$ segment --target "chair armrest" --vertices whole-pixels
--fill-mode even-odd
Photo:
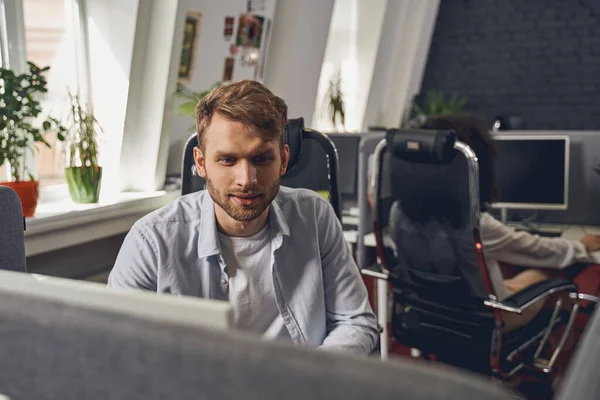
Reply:
[[[536,303],[536,302],[557,292],[577,292],[578,288],[574,282],[563,279],[549,279],[534,284],[508,297],[502,302],[495,302],[486,300],[484,303],[488,306],[519,314],[524,310]]]

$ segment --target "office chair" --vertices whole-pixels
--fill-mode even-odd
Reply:
[[[20,199],[15,191],[9,187],[0,185],[0,269],[26,272],[26,255],[24,241],[25,220],[23,216],[22,207]]]
[[[376,148],[373,168],[374,230],[382,273],[392,285],[393,307],[391,328],[393,337],[401,344],[418,349],[427,357],[434,356],[438,361],[481,373],[509,379],[517,373],[528,372],[534,377],[546,380],[552,377],[556,360],[573,325],[578,308],[578,287],[569,280],[551,279],[533,285],[501,301],[497,298],[485,260],[479,225],[480,212],[478,163],[475,152],[457,139],[452,131],[406,131],[391,129]],[[520,314],[541,299],[546,299],[546,308],[523,327],[503,334],[504,319],[501,311]],[[547,360],[543,358],[550,334],[560,327],[565,329],[555,350]],[[566,297],[573,301],[573,307],[562,308]]]
[[[281,180],[281,185],[296,188],[306,188],[320,192],[326,197],[332,206],[337,217],[341,220],[341,210],[338,177],[338,160],[336,148],[332,141],[322,133],[305,128],[303,118],[289,120],[284,133],[284,142],[290,147],[290,159],[286,173]],[[182,195],[205,189],[205,180],[197,174],[192,150],[198,145],[196,134],[192,134],[188,140],[184,150],[182,172]]]

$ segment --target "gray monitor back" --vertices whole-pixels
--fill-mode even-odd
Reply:
[[[456,399],[460,398],[499,399],[514,398],[512,393],[492,381],[457,371],[411,361],[384,363],[378,360],[306,349],[276,342],[267,342],[250,335],[186,324],[172,323],[162,318],[151,318],[112,312],[94,307],[6,290],[1,290],[0,298],[0,392],[12,400],[29,399],[142,399],[147,400],[171,398],[229,399],[242,397],[246,400],[307,399],[335,399],[356,400],[368,398],[389,399]]]

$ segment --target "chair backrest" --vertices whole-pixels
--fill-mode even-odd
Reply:
[[[482,259],[479,234],[479,218],[480,210],[477,160],[473,151],[466,145],[456,140],[455,133],[447,131],[410,131],[393,129],[388,131],[375,153],[374,201],[375,232],[379,256],[389,271],[395,294],[403,305],[414,309],[414,337],[408,337],[406,341],[416,343],[414,347],[425,348],[441,341],[434,336],[443,332],[447,338],[455,337],[459,343],[479,342],[489,347],[494,315],[484,307],[483,300],[493,293],[486,266]],[[431,326],[431,337],[423,333],[423,326]],[[402,329],[402,335],[410,335],[410,329]],[[387,235],[391,248],[383,245]],[[410,313],[403,313],[403,318],[411,318]],[[440,354],[438,349],[431,353]]]
[[[289,119],[284,136],[284,142],[290,147],[290,160],[286,174],[281,179],[282,185],[294,188],[305,188],[317,191],[325,195],[331,204],[337,216],[341,221],[341,211],[338,178],[338,161],[336,148],[332,141],[322,133],[305,128],[303,118]],[[199,145],[195,134],[188,139],[185,147],[183,157],[181,194],[184,195],[205,189],[206,181],[197,174],[192,150]]]
[[[369,398],[396,400],[399,396],[414,399],[453,399],[470,398],[497,400],[513,398],[513,394],[499,384],[477,376],[431,365],[399,360],[393,363],[382,363],[377,360],[295,347],[290,344],[266,341],[245,333],[207,329],[198,325],[171,323],[148,316],[127,316],[73,302],[62,302],[39,296],[30,296],[0,291],[0,393],[14,400],[46,398],[73,399],[101,399],[236,398],[242,394],[245,400],[307,399],[324,400],[335,398],[354,400]]]
[[[0,185],[0,269],[10,270],[26,272],[26,258],[24,236],[25,221],[23,215],[21,202],[16,192],[12,189],[8,187]]]
[[[181,194],[184,195],[206,189],[206,181],[198,175],[193,154],[194,149],[198,146],[197,136],[194,132],[188,139],[185,146],[183,156],[182,173]]]
[[[319,132],[305,128],[303,118],[291,119],[286,127],[285,137],[284,141],[290,146],[290,161],[286,173],[281,180],[282,185],[294,188],[304,188],[316,191],[324,195],[331,204],[337,217],[341,220],[341,210],[338,173],[339,169],[339,162],[336,147],[329,137]]]
[[[461,149],[473,153],[467,146],[457,141],[453,132],[433,131],[411,131],[389,130],[386,136],[387,150],[383,156],[378,180],[376,218],[380,230],[387,227],[391,239],[395,246],[395,259],[388,260],[409,278],[430,276],[437,282],[442,278],[456,282],[457,288],[473,296],[484,298],[488,294],[482,278],[475,243],[479,239],[473,235],[479,230],[478,178],[476,160],[462,154]],[[385,208],[388,203],[391,207],[387,214]],[[454,299],[457,294],[451,294]]]

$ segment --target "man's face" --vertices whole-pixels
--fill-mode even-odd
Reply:
[[[237,222],[244,222],[251,221],[262,215],[267,209],[279,190],[280,177],[285,173],[289,159],[289,149],[286,144],[282,151],[279,141],[266,141],[251,133],[242,123],[229,120],[215,112],[204,136],[204,151],[196,147],[194,153],[196,166],[200,176],[207,180],[209,194],[214,202],[225,211],[227,215]]]

